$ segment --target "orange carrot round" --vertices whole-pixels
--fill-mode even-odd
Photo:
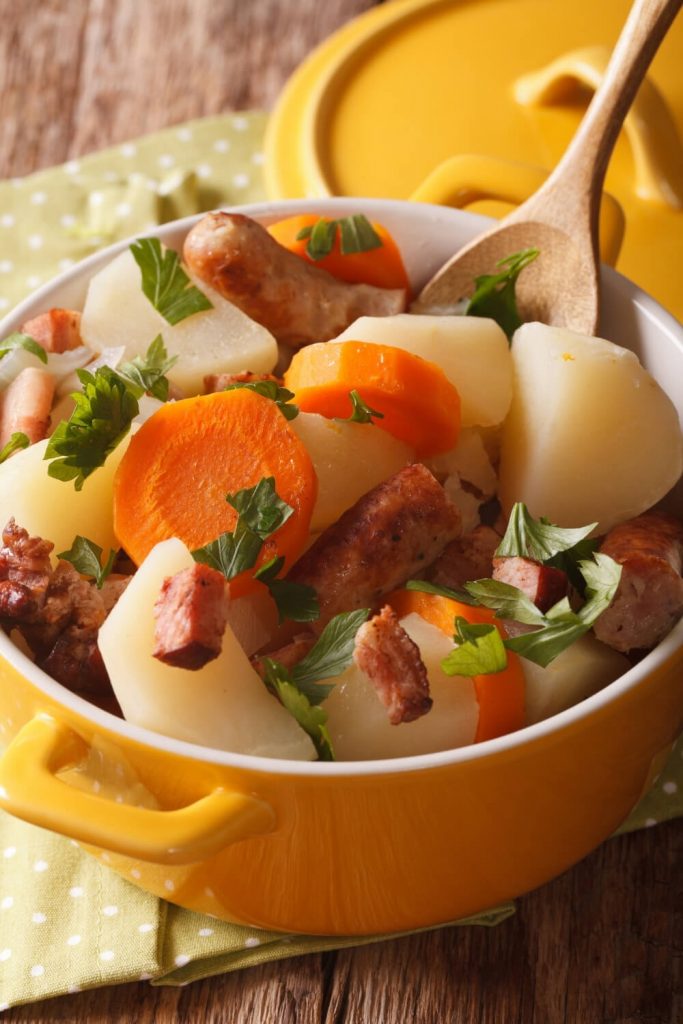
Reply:
[[[316,214],[299,214],[268,225],[268,232],[282,245],[293,253],[323,269],[339,279],[352,283],[365,283],[389,289],[410,289],[409,281],[398,246],[389,232],[383,225],[372,221],[372,226],[382,242],[381,246],[356,253],[342,253],[340,242],[340,228],[336,228],[336,235],[330,254],[314,261],[307,251],[308,237],[298,238],[301,232],[313,227],[321,218]]]
[[[502,672],[472,677],[479,706],[479,718],[474,742],[479,742],[507,734],[523,727],[525,723],[525,678],[519,657],[513,651],[507,651],[508,665]],[[453,636],[455,616],[459,616],[474,624],[495,624],[504,633],[504,628],[491,609],[467,605],[447,597],[410,590],[399,590],[386,599],[400,618],[412,613],[416,613],[449,636]]]
[[[114,479],[114,528],[118,541],[138,565],[157,542],[176,536],[192,550],[205,545],[236,526],[237,513],[226,501],[226,495],[255,486],[262,478],[274,476],[277,495],[294,509],[293,514],[265,541],[256,566],[276,556],[284,556],[287,568],[295,561],[305,546],[317,490],[317,480],[310,456],[273,401],[244,388],[168,403],[145,422],[131,439]],[[253,569],[236,576],[230,583],[231,594],[236,597],[260,586],[252,577]]]
[[[413,447],[419,459],[450,450],[457,442],[460,425],[460,400],[457,390],[437,365],[399,348],[350,340],[310,345],[298,351],[285,374],[285,386],[295,393],[294,401],[303,411],[319,413],[328,418],[346,418],[353,412],[349,392],[355,389],[367,405],[384,416],[373,420],[374,424]]]

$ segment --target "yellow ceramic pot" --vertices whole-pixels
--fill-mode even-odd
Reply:
[[[336,934],[372,933],[432,925],[482,910],[541,884],[584,856],[618,826],[642,794],[683,724],[683,623],[654,651],[618,681],[571,710],[513,735],[459,750],[390,761],[343,763],[296,763],[230,754],[159,736],[96,709],[44,675],[0,632],[0,731],[8,746],[0,762],[0,805],[24,819],[71,836],[142,887],[182,905],[239,922],[288,931]],[[424,204],[343,199],[278,203],[244,209],[250,214],[269,219],[309,209],[334,215],[362,211],[387,225],[399,242],[416,285],[482,226],[482,218]],[[683,329],[650,298],[610,269],[605,270],[603,335],[634,349],[683,411]],[[118,245],[79,266],[39,292],[0,325],[1,335],[48,306],[77,303],[88,277],[124,246]],[[158,229],[162,240],[177,246],[194,219]]]

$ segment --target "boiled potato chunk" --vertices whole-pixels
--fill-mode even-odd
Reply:
[[[461,421],[463,427],[497,425],[504,419],[510,404],[512,392],[512,367],[507,338],[498,324],[487,318],[447,315],[442,316],[400,314],[387,317],[361,317],[348,327],[335,341],[354,340],[388,345],[406,350],[438,365],[458,391],[461,401]]]
[[[156,336],[161,333],[169,356],[178,356],[178,361],[168,372],[167,377],[187,395],[202,393],[204,375],[222,372],[238,372],[246,368],[255,372],[269,372],[277,361],[277,345],[272,335],[206,284],[193,278],[193,282],[211,301],[213,309],[193,314],[174,326],[169,325],[144,295],[141,285],[141,272],[130,250],[126,250],[91,279],[81,321],[81,334],[93,350],[100,351],[106,347],[125,346],[125,362],[144,353]]]
[[[80,491],[76,491],[73,482],[62,481],[48,476],[48,462],[44,461],[48,440],[41,441],[14,455],[0,466],[0,529],[13,515],[18,525],[34,536],[40,536],[54,543],[53,559],[55,554],[70,548],[76,535],[84,536],[101,546],[106,556],[111,548],[118,549],[113,527],[113,477],[128,444],[127,436],[108,458],[103,466],[87,477]]]
[[[341,514],[369,490],[414,460],[414,452],[405,444],[373,425],[329,419],[317,414],[301,412],[290,424],[310,454],[318,479],[318,493],[310,527],[312,533],[320,532],[338,519]]]
[[[427,714],[413,722],[390,725],[386,710],[368,677],[354,663],[333,681],[337,685],[322,706],[329,716],[327,723],[336,757],[341,760],[379,759],[414,755],[463,746],[474,742],[479,712],[472,680],[458,676],[447,676],[441,669],[440,662],[453,648],[452,640],[437,628],[414,613],[403,618],[400,623],[419,648],[428,673],[433,706]]]
[[[629,669],[630,663],[623,655],[603,644],[589,633],[577,640],[545,668],[525,659],[521,659],[526,682],[525,699],[527,724],[533,724],[569,708],[602,689]]]
[[[153,609],[164,579],[194,564],[191,554],[182,542],[174,538],[157,545],[146,558],[100,630],[98,644],[125,719],[165,735],[223,750],[269,757],[312,760],[315,754],[311,741],[287,711],[268,692],[228,626],[224,635],[221,655],[196,672],[168,666],[152,657],[155,619]]]
[[[560,526],[575,527],[598,521],[598,534],[650,508],[678,481],[683,465],[682,440],[677,413],[670,399],[641,365],[635,353],[602,339],[582,336],[568,330],[534,323],[523,325],[514,336],[512,350],[515,380],[512,408],[503,428],[499,496],[506,513],[515,501],[525,501],[533,517],[545,516]]]

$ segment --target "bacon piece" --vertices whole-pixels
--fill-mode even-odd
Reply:
[[[460,515],[432,474],[420,463],[404,468],[363,496],[318,538],[293,567],[287,576],[287,580],[312,586],[317,594],[320,606],[320,618],[311,626],[318,632],[337,613],[365,607],[376,608],[382,597],[430,564],[449,542],[459,534],[461,526]]]
[[[346,283],[295,255],[276,242],[262,225],[244,215],[220,212],[209,214],[193,227],[185,240],[183,252],[184,260],[191,271],[271,332],[277,340],[293,348],[334,338],[361,315],[384,316],[402,312],[406,306],[406,291],[377,288],[371,285]]]
[[[25,367],[0,395],[0,447],[4,446],[10,439],[13,432],[24,432],[32,444],[47,436],[50,425],[50,416],[55,390],[55,380],[52,374],[41,368],[35,367]]]
[[[80,331],[81,313],[76,311],[60,308],[53,308],[49,311],[27,321],[21,326],[20,330],[34,339],[48,352],[60,353],[80,347],[83,343]]]
[[[490,577],[493,570],[493,557],[501,539],[499,534],[490,526],[480,525],[473,530],[449,543],[437,559],[429,568],[425,574],[426,579],[437,585],[450,588],[459,588],[466,582]]]
[[[251,383],[261,381],[272,381],[281,386],[283,380],[274,375],[265,373],[257,373],[250,371],[242,371],[238,373],[222,373],[206,375],[204,378],[204,393],[209,394],[222,391],[231,385],[238,383]]]
[[[433,702],[429,695],[429,683],[426,669],[417,646],[400,624],[396,613],[387,605],[358,629],[355,640],[354,661],[371,681],[383,705],[387,708],[389,720],[392,726],[413,721],[430,711]]]
[[[683,614],[683,581],[681,574],[683,555],[683,522],[671,516],[658,513],[646,513],[611,529],[599,549],[622,565],[622,574],[614,600],[597,621],[593,629],[598,639],[619,651],[644,650],[654,647],[671,629]]]
[[[493,558],[493,578],[516,587],[525,593],[536,606],[543,612],[547,611],[568,593],[568,578],[562,570],[545,565],[535,560],[518,556],[506,556]]]
[[[225,579],[221,573],[203,564],[198,563],[165,579],[154,609],[156,619],[153,656],[166,664],[176,667],[197,670],[220,654],[227,618],[228,599]]]

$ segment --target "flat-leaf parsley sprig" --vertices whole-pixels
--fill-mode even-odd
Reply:
[[[65,481],[74,481],[75,490],[81,490],[86,478],[99,468],[128,433],[132,422],[139,411],[138,401],[128,383],[108,366],[98,367],[94,374],[84,369],[75,371],[82,385],[82,390],[71,394],[76,406],[70,419],[59,424],[49,439],[44,458],[49,461],[48,476]]]
[[[254,568],[264,543],[292,515],[293,509],[279,497],[275,488],[275,481],[273,476],[261,479],[254,487],[226,495],[226,500],[238,513],[234,531],[226,531],[214,540],[192,552],[195,561],[206,564],[222,573],[228,581],[243,572]],[[297,621],[312,621],[318,618],[319,608],[315,591],[306,585],[289,583],[276,577],[284,565],[284,558],[271,559],[253,575],[267,586],[277,607],[280,621],[287,618]]]
[[[260,658],[264,674],[264,682],[311,738],[321,760],[334,761],[334,752],[326,725],[328,714],[319,706],[329,695],[334,685],[324,684],[322,680],[337,676],[350,665],[353,655],[356,633],[369,616],[369,608],[335,615],[326,626],[307,655],[291,669],[268,657]]]
[[[192,284],[191,280],[183,268],[178,253],[170,249],[163,250],[159,238],[148,237],[138,239],[129,247],[141,272],[142,291],[156,309],[169,324],[175,325],[193,314],[213,308],[212,303],[202,291]]]

